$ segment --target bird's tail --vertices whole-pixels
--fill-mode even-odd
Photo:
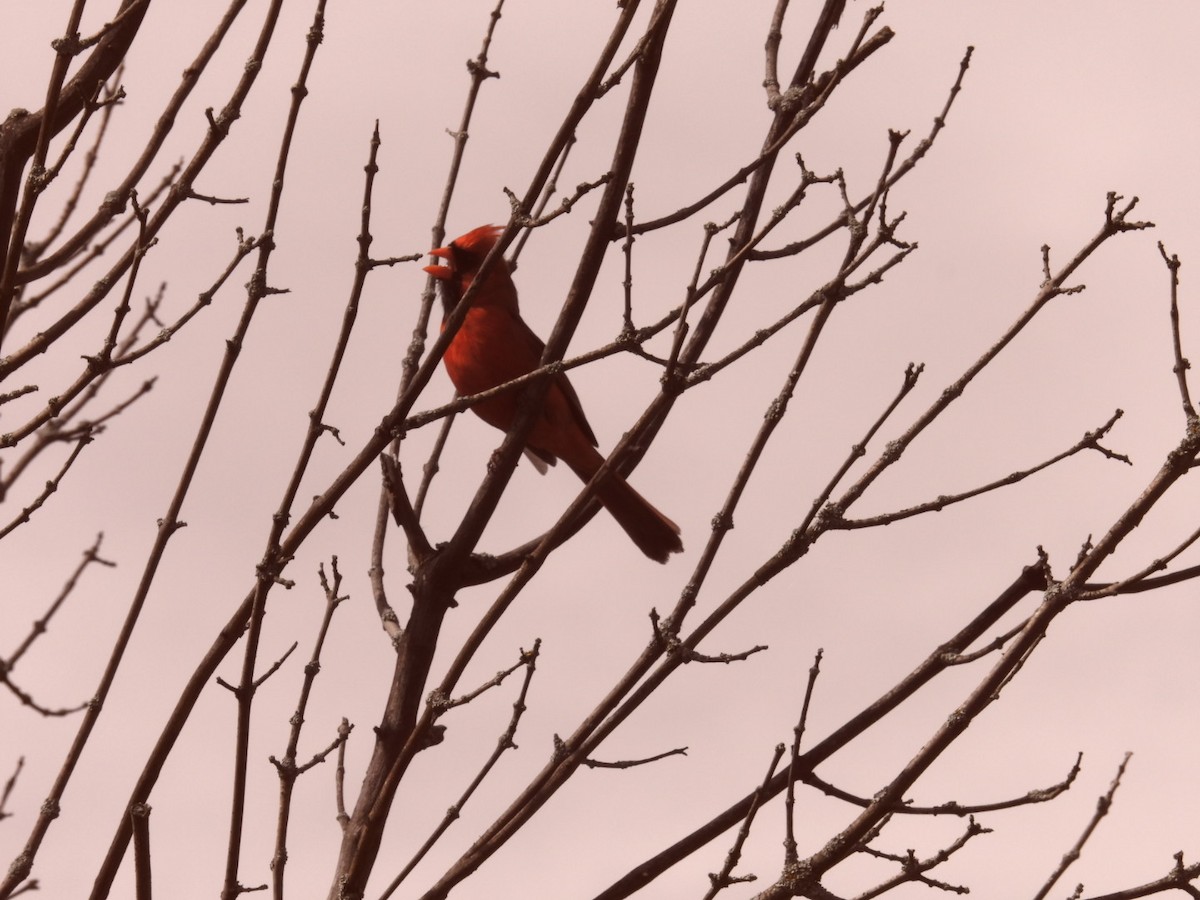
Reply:
[[[644,498],[619,474],[610,470],[596,485],[595,492],[598,499],[637,546],[648,558],[664,564],[670,555],[683,550],[679,527]],[[585,482],[590,481],[603,462],[603,457],[589,446],[594,458],[573,460],[564,458],[573,471]]]

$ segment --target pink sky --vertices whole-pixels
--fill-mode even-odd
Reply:
[[[606,758],[641,757],[686,744],[690,754],[631,771],[587,771],[454,897],[587,897],[751,788],[794,723],[812,654],[825,649],[809,730],[818,738],[881,693],[992,598],[1043,545],[1060,575],[1139,493],[1183,432],[1170,348],[1168,277],[1155,241],[1181,257],[1185,356],[1200,339],[1190,267],[1200,259],[1200,117],[1195,112],[1200,14],[1192,3],[895,1],[880,19],[897,37],[851,78],[793,148],[819,174],[841,167],[856,195],[874,183],[892,128],[925,137],[970,44],[976,48],[964,88],[934,149],[888,201],[920,251],[837,315],[748,494],[699,604],[708,611],[778,548],[840,460],[893,395],[908,361],[925,363],[922,381],[867,457],[900,432],[1029,304],[1041,282],[1041,245],[1059,266],[1100,229],[1108,190],[1142,198],[1136,213],[1158,227],[1117,238],[1079,272],[1087,291],[1058,299],[865,499],[862,516],[966,489],[1053,456],[1122,408],[1126,414],[1105,445],[1132,458],[1133,468],[1087,453],[1042,476],[969,505],[871,531],[831,535],[705,642],[707,653],[772,647],[735,666],[688,666],[605,746]],[[477,52],[491,3],[331,4],[291,165],[272,283],[291,292],[265,302],[193,489],[124,667],[37,864],[45,898],[84,896],[130,786],[184,679],[247,590],[323,374],[351,279],[368,141],[376,118],[383,136],[373,222],[377,258],[427,250],[467,81],[464,61]],[[1078,784],[1055,804],[985,817],[994,831],[935,874],[986,898],[1030,895],[1079,834],[1125,751],[1135,752],[1114,808],[1058,894],[1083,881],[1092,895],[1161,878],[1177,849],[1196,857],[1198,627],[1195,587],[1073,607],[998,704],[915,787],[916,802],[989,802],[1057,782],[1084,751]],[[544,650],[518,745],[479,799],[397,896],[419,896],[508,802],[648,640],[648,608],[669,609],[688,579],[735,471],[804,334],[791,329],[723,377],[688,394],[632,480],[683,528],[686,553],[663,568],[646,562],[603,515],[556,555],[488,642],[463,684],[480,684],[541,636]],[[20,665],[20,682],[48,706],[77,705],[92,691],[181,468],[242,300],[241,276],[145,370],[124,373],[114,398],[156,373],[158,386],[99,439],[33,522],[0,543],[0,656],[7,657],[99,531],[116,569],[92,570],[52,630]],[[267,882],[276,782],[266,756],[279,753],[322,603],[315,566],[337,553],[351,599],[339,613],[309,720],[308,753],[329,742],[343,714],[357,725],[347,764],[363,766],[393,660],[370,600],[367,553],[378,488],[374,473],[354,488],[288,573],[298,586],[273,596],[263,665],[298,640],[297,656],[264,688],[251,754],[253,793],[242,882]],[[681,4],[634,176],[639,218],[651,219],[690,201],[755,156],[769,118],[761,85],[769,4]],[[614,16],[614,4],[513,0],[500,23],[466,162],[448,226],[451,235],[508,216],[503,186],[521,193]],[[197,189],[250,204],[184,207],[147,260],[142,293],[166,280],[171,309],[184,310],[231,256],[236,225],[257,231],[311,7],[288,5],[260,84]],[[220,688],[205,695],[152,801],[160,896],[214,897],[224,859],[234,704]],[[375,272],[330,417],[349,446],[324,441],[302,496],[319,493],[389,409],[425,278],[416,264]],[[217,16],[206,4],[156,4],[125,75],[128,97],[83,208],[95,208]],[[430,829],[504,729],[515,685],[450,719],[447,744],[417,762],[390,831],[374,897]],[[77,725],[33,716],[0,695],[0,780],[23,753],[27,764],[0,828],[0,857],[15,857]],[[979,678],[968,669],[820,772],[841,787],[868,797],[888,781]],[[39,108],[67,2],[7,3],[0,38],[0,106]],[[551,329],[592,209],[586,203],[529,242],[516,275],[526,318],[542,336]],[[827,257],[752,267],[708,355],[731,350],[830,274]],[[676,229],[637,242],[638,317],[651,322],[681,301],[705,221],[726,219],[738,194]],[[606,452],[658,389],[650,364],[620,357],[571,375]],[[448,539],[501,436],[467,416],[457,422],[423,521],[435,541]],[[337,843],[329,764],[302,782],[289,880],[300,897],[324,891]],[[579,488],[567,470],[541,478],[523,462],[480,549],[498,552],[549,527]],[[221,106],[259,27],[252,8],[185,111],[148,184],[196,143],[207,106]],[[1136,532],[1102,577],[1118,579],[1163,554],[1196,527],[1197,488],[1185,482]],[[622,269],[614,252],[571,347],[572,355],[614,339],[620,324]],[[623,92],[582,129],[562,186],[596,178],[605,167]],[[73,377],[108,325],[107,312],[71,346],[19,374],[47,396]],[[646,895],[701,896],[729,845],[722,838]],[[768,884],[779,871],[782,810],[765,813],[743,864]],[[929,854],[963,827],[951,819],[898,823],[884,845]],[[846,807],[805,792],[801,853],[847,821]],[[496,588],[463,592],[441,643],[454,647]],[[839,210],[831,193],[783,226],[777,244],[804,236]],[[394,534],[388,571],[394,604],[406,595],[400,532]],[[807,11],[797,8],[784,37],[785,70],[795,65]],[[434,436],[430,428],[409,436],[401,459],[415,473]],[[870,866],[848,867],[826,886],[849,893],[872,881]],[[851,3],[833,46],[849,42],[866,7]],[[440,373],[419,409],[448,401],[453,389]],[[95,29],[116,4],[92,3],[83,30]],[[11,498],[0,513],[7,522],[26,500]],[[236,678],[237,651],[220,673]]]

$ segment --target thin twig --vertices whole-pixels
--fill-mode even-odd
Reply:
[[[477,696],[490,687],[499,684],[505,676],[519,668],[525,668],[525,676],[513,706],[513,712],[505,731],[498,740],[495,748],[479,772],[447,812],[439,824],[400,872],[394,878],[380,896],[380,900],[387,900],[458,818],[466,804],[483,781],[493,769],[505,751],[516,748],[514,740],[521,717],[526,710],[525,703],[540,652],[541,638],[535,640],[531,650],[521,650],[519,661],[511,668],[502,672],[471,695]],[[439,711],[443,711],[456,703],[441,704]]]
[[[954,101],[961,90],[975,47],[968,47],[960,61],[958,73],[941,111],[934,119],[930,131],[914,148],[905,160],[896,167],[883,186],[884,191],[889,190],[913,170],[929,151],[945,126]],[[757,250],[752,255],[752,259],[768,259],[792,255],[817,244],[846,227],[847,223],[844,212],[834,220],[802,241],[792,243],[775,250]],[[861,199],[853,205],[853,210],[857,212],[876,202],[881,193],[878,186],[875,191]]]
[[[532,210],[530,216],[535,221],[539,220],[542,216],[548,203],[557,192],[558,183],[571,151],[576,142],[576,138],[572,135],[562,148],[560,156],[543,189],[539,200]],[[532,233],[532,229],[525,229],[515,243],[508,260],[510,271],[516,271],[519,263],[520,254]]]
[[[1067,851],[1035,895],[1033,900],[1044,900],[1072,864],[1078,860],[1085,845],[1111,808],[1113,799],[1132,754],[1127,752],[1119,765],[1107,792],[1098,799],[1096,809],[1092,817],[1071,849]]]
[[[837,517],[833,509],[827,513],[830,528],[850,530],[886,525],[929,512],[939,512],[947,507],[1020,482],[1061,462],[1085,450],[1094,450],[1109,458],[1133,465],[1127,456],[1110,451],[1099,443],[1124,413],[1118,409],[1102,426],[1087,433],[1071,447],[1039,463],[963,492],[946,495],[896,511],[855,519]]]
[[[732,875],[741,857],[742,848],[747,840],[755,818],[759,809],[765,787],[770,781],[785,751],[785,745],[781,743],[776,745],[762,784],[753,794],[753,798],[732,845],[726,856],[720,873],[709,873],[710,888],[701,900],[713,900],[720,891],[735,883],[742,883],[756,880],[756,875],[750,874],[736,877]]]
[[[1081,770],[1082,754],[1078,755],[1066,777],[1059,782],[1048,787],[1031,789],[1022,795],[997,801],[974,803],[962,803],[958,801],[951,801],[931,806],[922,806],[905,801],[890,812],[895,815],[913,816],[972,815],[1044,803],[1054,800],[1072,787]],[[869,806],[872,799],[850,793],[827,782],[810,771],[802,774],[801,779],[803,783],[839,800],[861,808]]]
[[[858,894],[855,900],[873,900],[906,883],[917,883],[949,893],[960,894],[970,893],[966,887],[929,878],[925,873],[943,864],[966,845],[969,840],[983,834],[991,833],[991,829],[982,827],[971,816],[963,833],[949,845],[926,859],[918,859],[914,851],[909,849],[903,856],[877,851],[868,846],[860,847],[861,852],[873,857],[892,861],[899,865],[900,870],[896,875],[873,888]]]
[[[935,649],[907,676],[803,754],[803,770],[810,771],[851,742],[914,695],[950,665],[949,660],[972,644],[1032,591],[1045,589],[1046,583],[1046,564],[1043,556],[1038,562],[1026,567],[989,605],[974,615],[960,631]],[[631,896],[659,875],[740,822],[746,815],[752,803],[762,803],[786,789],[787,772],[775,773],[761,789],[744,797],[653,856],[636,864],[628,873],[598,895],[594,900],[617,900]],[[648,690],[652,691],[661,678],[658,671],[649,677]]]
[[[131,601],[95,694],[96,702],[90,707],[70,750],[54,789],[58,795],[64,790],[86,743],[91,734],[125,653],[170,539],[183,524],[179,515],[190,488],[238,356],[237,352],[252,315],[248,310],[224,357],[193,445],[165,514],[161,519],[137,589]],[[196,155],[181,175],[180,184],[190,185],[223,138],[262,69],[262,60],[269,45],[281,6],[281,0],[272,0],[263,14],[263,22],[250,59],[233,89],[219,120],[223,127],[209,130]],[[92,894],[94,900],[107,896],[128,846],[131,834],[128,816],[123,814],[118,820],[112,843],[95,877]],[[142,779],[133,789],[128,807],[148,799],[147,772],[160,772],[171,743],[160,741],[147,760]],[[26,846],[24,856],[31,864],[49,825],[49,819],[40,818]],[[241,0],[234,0],[229,13],[209,44],[218,44],[240,7]],[[165,221],[173,207],[169,198],[148,223],[148,230]],[[8,885],[0,882],[0,895]],[[211,670],[205,670],[205,682],[211,675]]]
[[[112,356],[122,324],[131,309],[131,297],[144,255],[154,246],[155,241],[146,237],[147,212],[138,205],[135,192],[131,199],[139,226],[125,288],[113,316],[109,331],[100,350],[94,355],[85,357],[85,369],[72,385],[52,398],[41,412],[16,431],[0,436],[0,448],[11,447],[57,416],[63,407],[82,394],[93,381],[108,374],[113,367]]]
[[[1111,893],[1089,897],[1088,900],[1135,900],[1178,889],[1195,900],[1200,897],[1200,890],[1195,883],[1200,877],[1200,863],[1194,863],[1185,867],[1183,851],[1174,854],[1175,864],[1167,875],[1155,881],[1132,888]]]
[[[1182,263],[1176,254],[1168,255],[1161,240],[1157,246],[1169,272],[1170,278],[1170,319],[1174,360],[1173,372],[1175,373],[1184,414],[1188,421],[1197,420],[1197,412],[1191,400],[1186,374],[1191,365],[1183,353],[1178,299],[1179,273]]]
[[[798,779],[802,777],[800,762],[800,748],[807,721],[812,696],[819,673],[824,650],[819,648],[809,671],[799,719],[793,730],[793,740],[790,747],[790,751],[784,809],[785,813],[784,866],[794,865],[798,857],[794,826],[795,814],[795,785]]]
[[[76,461],[82,451],[93,439],[91,433],[86,433],[75,441],[74,447],[56,474],[51,479],[47,480],[42,491],[7,525],[0,529],[0,540],[5,537],[21,525],[29,521],[34,512],[41,508],[49,497],[56,492],[63,478]]]
[[[1049,272],[1048,254],[1046,258],[1046,278],[1032,302],[1011,326],[969,366],[961,376],[943,391],[935,402],[897,439],[891,442],[874,464],[834,503],[839,516],[864,493],[870,485],[901,458],[906,448],[961,395],[978,374],[992,362],[1051,301],[1057,297],[1080,290],[1081,286],[1068,287],[1067,283],[1071,277],[1096,250],[1111,238],[1124,232],[1152,227],[1151,223],[1133,221],[1127,218],[1137,202],[1136,197],[1119,209],[1115,206],[1121,198],[1114,193],[1109,193],[1104,224],[1098,233],[1055,274]]]
[[[81,164],[80,173],[70,193],[63,203],[58,219],[41,240],[27,243],[23,251],[26,264],[37,259],[51,243],[58,239],[77,207],[79,199],[92,173],[115,106],[125,97],[120,85],[125,63],[121,63],[107,83],[98,86],[97,93],[85,105],[75,132],[54,167],[55,175],[60,171],[92,114],[99,109],[101,114],[95,137]],[[105,96],[99,97],[101,89]]]
[[[17,648],[3,662],[3,667],[6,672],[11,673],[20,659],[39,637],[46,632],[52,619],[75,589],[85,569],[93,563],[109,567],[115,567],[115,563],[100,557],[99,553],[104,533],[99,533],[92,545],[83,552],[83,558],[67,579],[45,614],[33,623],[30,632]]]
[[[280,575],[288,560],[279,547],[301,481],[316,442],[323,433],[323,416],[354,316],[352,302],[344,318],[341,340],[325,382],[321,398],[312,412],[298,461],[277,511],[273,516],[254,591],[254,600],[244,641],[244,651],[237,693],[237,714],[232,783],[232,797],[224,877],[221,900],[236,900],[242,892],[239,876],[248,774],[248,760],[252,708],[257,689],[273,669],[259,678],[255,677],[259,644],[268,595],[276,583],[284,583]],[[262,234],[274,236],[285,185],[289,158],[303,101],[308,96],[307,81],[323,38],[325,0],[317,0],[311,25],[306,35],[305,51],[294,86],[273,174]],[[268,278],[269,264],[275,244],[273,240],[261,242],[254,272],[247,286],[247,299],[237,338],[228,345],[234,354],[240,348],[251,319],[263,298],[277,291],[271,287]]]
[[[33,283],[23,290],[22,298],[13,305],[10,323],[14,323],[23,315],[40,306],[69,284],[91,263],[103,255],[137,220],[132,211],[126,215],[120,216],[115,225],[102,237],[85,250],[81,248],[75,256],[63,259],[59,267],[45,275],[60,273],[55,280],[42,287],[39,292],[26,296]],[[159,198],[174,185],[184,165],[181,159],[173,165],[154,188],[145,196],[144,205],[148,208],[155,206]]]
[[[81,226],[51,254],[24,268],[18,275],[18,282],[27,283],[41,279],[81,253],[88,243],[125,207],[131,193],[141,181],[174,128],[181,110],[246,5],[246,0],[230,0],[230,5],[194,59],[182,70],[180,83],[164,107],[145,145],[144,151],[133,163],[119,185],[109,193],[92,218]],[[216,119],[220,127],[209,130],[191,161],[183,170],[178,183],[180,189],[164,198],[164,206],[151,224],[151,236],[155,235],[178,204],[186,200],[192,184],[217,147],[225,138],[229,127],[239,114],[240,106],[259,71],[246,69],[229,103]],[[138,20],[149,4],[142,0],[125,0],[122,15],[136,12]],[[109,274],[114,283],[124,269],[122,264]],[[257,48],[248,65],[254,65],[259,54]],[[130,24],[136,30],[136,21]]]
[[[25,760],[23,756],[18,757],[13,771],[9,778],[5,781],[3,789],[0,793],[0,821],[14,814],[6,811],[7,805],[25,764]]]
[[[686,756],[688,747],[680,747],[658,753],[651,756],[637,759],[626,759],[614,761],[602,761],[589,758],[583,761],[583,766],[594,769],[625,769],[643,766],[673,756]]]
[[[231,0],[231,6],[191,67],[184,70],[184,82],[169,102],[142,156],[134,165],[121,186],[109,193],[93,219],[77,230],[74,236],[56,251],[14,277],[24,283],[56,270],[85,246],[103,226],[124,209],[130,195],[174,125],[176,114],[243,7],[246,0]],[[265,51],[260,41],[247,63],[224,109],[216,117],[210,113],[210,126],[189,162],[185,165],[173,190],[166,193],[158,209],[146,224],[145,241],[153,240],[186,197],[194,182],[226,137],[261,69],[261,61]],[[43,353],[105,299],[113,285],[118,283],[133,261],[137,249],[130,247],[118,260],[73,306],[56,320],[43,328],[21,348],[4,357],[0,364],[0,380]],[[0,290],[0,306],[4,296]]]
[[[292,799],[296,780],[299,776],[321,762],[335,749],[340,749],[349,736],[349,729],[341,730],[333,742],[302,765],[298,763],[299,741],[315,679],[321,668],[320,657],[335,611],[349,597],[339,593],[342,578],[335,555],[330,562],[330,576],[322,563],[318,569],[319,580],[325,597],[325,608],[309,660],[304,669],[304,676],[295,710],[289,720],[290,726],[286,748],[281,759],[272,755],[269,759],[276,769],[280,782],[280,797],[276,828],[276,843],[271,865],[273,897],[277,900],[284,900],[284,880],[288,858],[287,841]]]

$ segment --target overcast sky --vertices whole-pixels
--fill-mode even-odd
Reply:
[[[1141,198],[1135,214],[1158,227],[1116,238],[1078,273],[1084,292],[1057,299],[863,503],[867,515],[966,489],[1053,456],[1123,408],[1108,445],[1134,466],[1088,455],[978,503],[873,531],[832,535],[705,642],[708,653],[772,646],[738,666],[690,666],[605,746],[609,758],[646,756],[686,744],[690,753],[639,770],[586,772],[454,897],[588,897],[749,790],[794,722],[812,654],[826,652],[809,729],[819,738],[875,698],[994,597],[1043,546],[1058,574],[1131,503],[1184,432],[1170,349],[1168,276],[1155,241],[1181,257],[1185,356],[1200,340],[1191,266],[1200,260],[1199,12],[1192,2],[894,0],[879,21],[897,32],[790,148],[818,175],[841,168],[855,196],[875,183],[892,128],[910,132],[905,149],[930,132],[969,45],[975,48],[963,89],[934,148],[888,200],[918,252],[836,316],[744,502],[699,606],[707,612],[777,549],[852,445],[895,393],[907,362],[926,364],[921,383],[877,444],[896,436],[1030,303],[1040,286],[1043,243],[1057,269],[1101,228],[1107,191]],[[267,299],[243,359],[121,675],[37,863],[45,898],[86,892],[140,764],[189,672],[248,589],[325,369],[352,276],[368,141],[376,119],[382,135],[373,225],[377,258],[427,250],[467,85],[466,60],[477,52],[491,3],[331,4],[290,165],[271,283],[291,292]],[[1085,771],[1058,803],[986,817],[994,830],[937,874],[984,897],[1028,896],[1078,836],[1126,750],[1135,753],[1114,809],[1059,892],[1117,890],[1164,876],[1179,848],[1194,862],[1200,792],[1196,588],[1072,608],[995,708],[915,787],[917,803],[996,801],[1059,781],[1083,750]],[[803,337],[798,327],[685,399],[632,481],[682,527],[687,553],[661,568],[644,560],[604,515],[554,557],[481,653],[463,685],[482,683],[540,636],[545,643],[520,746],[400,896],[418,896],[505,805],[647,642],[649,608],[669,609],[687,581],[732,478]],[[99,531],[114,569],[92,570],[53,630],[21,664],[20,683],[48,707],[78,704],[92,691],[182,466],[243,298],[244,270],[167,350],[117,381],[114,398],[156,373],[159,384],[96,442],[34,521],[0,543],[0,654],[7,657]],[[277,594],[261,657],[269,661],[299,640],[297,655],[265,689],[251,759],[255,787],[242,882],[267,882],[276,783],[265,757],[279,751],[322,601],[315,566],[337,553],[352,601],[339,612],[307,732],[308,753],[330,741],[341,715],[355,722],[348,785],[366,761],[394,659],[371,605],[366,556],[379,487],[372,473],[288,572],[298,587]],[[634,176],[639,219],[656,218],[692,201],[756,155],[769,120],[761,84],[770,3],[680,4]],[[466,159],[447,227],[451,235],[508,217],[504,186],[521,194],[615,17],[614,3],[511,0],[499,24]],[[260,82],[197,190],[250,204],[184,207],[147,259],[142,294],[165,282],[169,309],[183,311],[231,258],[235,226],[257,233],[311,6],[288,3]],[[224,690],[206,694],[154,797],[155,868],[166,897],[214,897],[223,865],[234,708]],[[425,278],[414,263],[375,272],[330,417],[348,446],[324,442],[302,498],[320,492],[390,408]],[[153,4],[125,75],[127,95],[81,208],[91,210],[116,181],[219,14],[211,4]],[[513,689],[451,721],[447,744],[418,763],[389,836],[379,890],[419,844],[492,747],[509,714]],[[76,720],[37,718],[0,696],[0,780],[23,753],[27,764],[0,828],[0,856],[15,857],[76,729]],[[868,798],[895,774],[980,677],[966,670],[819,774]],[[0,108],[40,108],[68,2],[0,0]],[[649,323],[681,301],[705,222],[726,220],[741,198],[736,192],[681,227],[637,242],[637,317]],[[526,319],[544,336],[553,325],[593,208],[586,203],[529,242],[516,275]],[[710,357],[732,349],[830,276],[829,253],[810,260],[749,268],[739,296],[746,306],[716,333]],[[571,375],[606,452],[658,390],[655,369],[623,357]],[[434,541],[448,539],[501,436],[467,416],[457,423],[423,519]],[[523,462],[480,549],[499,552],[548,528],[578,489],[569,471],[539,477]],[[189,104],[146,184],[195,147],[207,106],[221,106],[253,42],[263,0],[254,0]],[[310,775],[297,801],[292,883],[325,890],[337,833],[328,764]],[[1126,576],[1172,548],[1196,526],[1197,489],[1186,483],[1144,524],[1102,577]],[[621,91],[586,124],[561,183],[565,189],[603,174],[625,94]],[[570,349],[573,354],[614,339],[620,324],[622,269],[614,252]],[[49,355],[18,376],[48,396],[72,378],[107,326],[107,312],[67,352]],[[729,845],[723,837],[647,896],[701,896]],[[900,823],[882,845],[927,855],[953,839],[960,821]],[[853,815],[842,805],[806,793],[801,852],[811,851]],[[782,807],[771,806],[744,863],[768,883],[779,871]],[[840,209],[831,192],[784,225],[772,246],[807,236]],[[453,648],[496,591],[464,591],[442,641]],[[801,51],[812,4],[794,4],[780,55],[789,73]],[[405,443],[405,471],[417,473],[433,438],[426,428]],[[388,567],[393,603],[407,596],[399,532]],[[869,868],[846,868],[827,886],[849,893],[872,882]],[[866,7],[851,2],[830,47],[846,47]],[[439,374],[420,409],[449,400],[450,383]],[[115,3],[90,3],[84,33],[104,22]],[[6,523],[27,499],[0,506]],[[796,182],[780,174],[775,202]],[[237,651],[221,671],[236,679]]]

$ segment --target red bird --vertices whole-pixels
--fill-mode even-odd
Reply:
[[[499,258],[478,288],[466,317],[444,354],[445,368],[460,395],[482,392],[531,372],[540,366],[544,345],[519,315],[517,292],[505,260]],[[582,481],[589,482],[604,462],[577,395],[564,373],[551,380],[541,411],[529,433],[525,450],[540,472],[561,458]],[[595,485],[595,495],[645,555],[661,563],[683,548],[677,525],[657,510],[617,473],[611,470]],[[430,252],[448,265],[429,265],[423,270],[440,281],[445,319],[473,282],[485,257],[496,243],[503,229],[484,225]],[[475,404],[472,408],[486,423],[506,432],[516,419],[520,390],[510,390]]]

